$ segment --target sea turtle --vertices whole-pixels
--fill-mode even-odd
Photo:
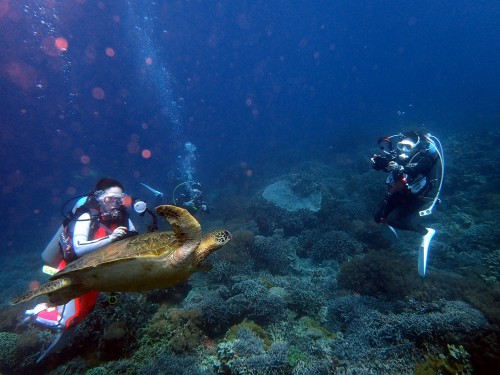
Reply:
[[[231,234],[225,230],[212,231],[202,239],[200,224],[186,209],[169,205],[162,205],[155,208],[156,212],[165,218],[173,228],[173,232],[148,233],[115,242],[95,251],[85,255],[69,264],[67,267],[53,275],[49,281],[34,290],[25,292],[12,300],[10,304],[16,304],[30,300],[35,297],[46,294],[51,304],[60,305],[89,291],[118,292],[136,292],[168,287],[186,281],[193,273],[208,268],[202,262],[210,254],[224,245],[231,239]]]

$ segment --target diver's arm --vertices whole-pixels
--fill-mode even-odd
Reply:
[[[88,240],[90,229],[91,222],[90,218],[90,214],[84,212],[77,220],[74,227],[73,234],[73,245],[74,251],[77,257],[80,257],[103,246],[108,244],[112,242],[110,236],[108,236],[95,240],[90,241]]]

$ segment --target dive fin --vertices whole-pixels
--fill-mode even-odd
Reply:
[[[381,229],[381,233],[384,238],[389,241],[393,241],[397,239],[398,239],[398,235],[395,229],[391,226],[385,223],[383,223]]]
[[[426,269],[428,253],[430,242],[436,231],[434,229],[430,228],[426,228],[428,231],[426,235],[424,236],[419,250],[418,259],[418,272],[420,276],[424,277],[426,273]]]
[[[38,364],[50,354],[54,352],[54,353],[58,353],[67,346],[74,336],[75,328],[73,328],[66,330],[61,330],[56,336],[50,345],[41,356],[37,359],[36,363]]]
[[[141,182],[140,184],[142,185],[149,190],[157,197],[163,198],[164,194],[162,192],[158,191],[147,185]]]

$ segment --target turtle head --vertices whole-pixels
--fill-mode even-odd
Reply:
[[[201,241],[195,252],[195,264],[199,264],[205,259],[213,252],[217,250],[231,240],[231,235],[229,231],[225,230],[217,230],[206,235]]]

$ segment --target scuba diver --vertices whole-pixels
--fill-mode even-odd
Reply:
[[[44,266],[44,272],[52,274],[66,267],[68,263],[86,254],[94,251],[110,243],[138,234],[126,209],[132,205],[132,198],[124,193],[123,185],[117,180],[110,178],[102,178],[97,183],[94,190],[88,195],[80,199],[72,210],[72,215],[66,217],[63,224],[41,256],[49,266]],[[71,339],[74,329],[93,309],[96,303],[99,292],[91,291],[63,305],[53,307],[45,303],[40,303],[33,308],[25,312],[25,321],[58,330],[58,334],[50,346],[38,360],[38,363],[53,350],[62,348]]]
[[[428,251],[431,240],[436,232],[434,228],[427,228],[413,220],[416,213],[420,216],[426,216],[431,214],[434,207],[439,200],[439,194],[441,190],[444,174],[444,163],[442,146],[439,139],[429,134],[412,131],[378,139],[378,144],[384,155],[374,155],[371,159],[373,169],[384,171],[389,173],[386,179],[387,193],[374,216],[375,223],[385,223],[396,236],[397,234],[394,228],[416,232],[423,236],[419,252],[418,271],[421,276],[425,277]],[[434,167],[439,160],[441,165],[439,178],[433,178]],[[429,196],[433,187],[437,187],[437,193],[433,198]],[[422,208],[430,202],[430,206]]]
[[[213,208],[204,201],[203,193],[201,189],[201,185],[199,182],[191,181],[187,181],[177,185],[173,191],[173,199],[174,205],[186,208],[187,209],[192,212],[203,212],[210,213]],[[179,187],[183,188],[180,194],[176,197],[176,192]]]

